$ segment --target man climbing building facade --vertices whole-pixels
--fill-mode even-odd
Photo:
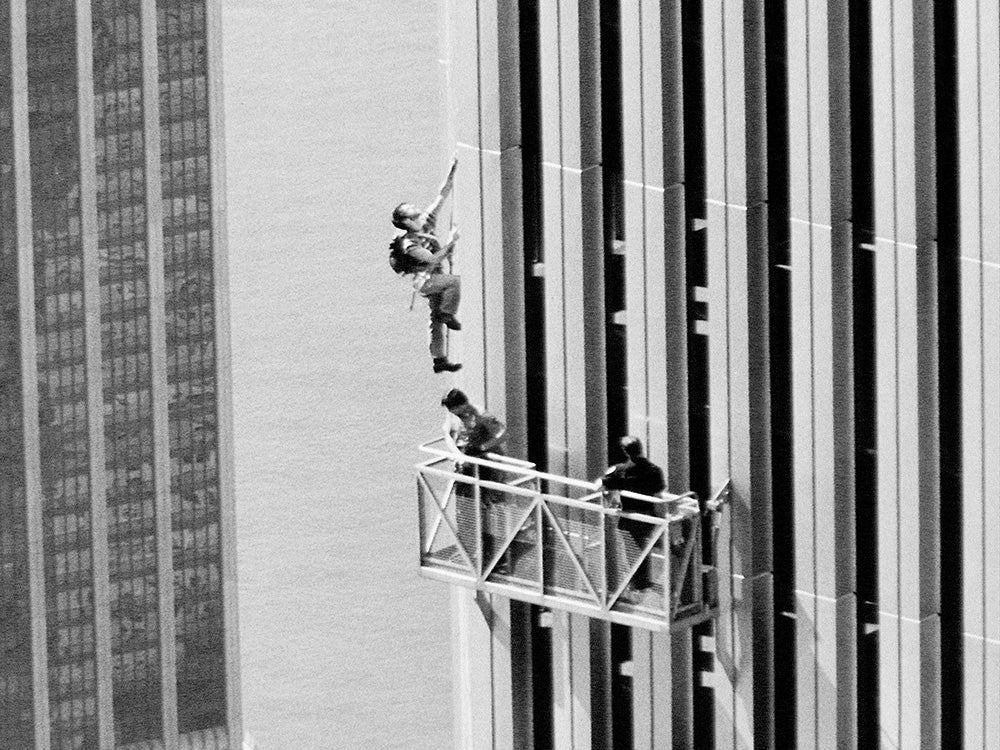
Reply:
[[[461,325],[456,317],[460,299],[460,277],[444,271],[443,264],[450,258],[459,235],[456,227],[452,229],[448,240],[442,243],[435,234],[438,213],[443,203],[452,191],[458,158],[454,158],[437,196],[427,209],[422,210],[412,203],[402,203],[393,210],[392,225],[405,231],[391,242],[390,265],[399,273],[413,276],[413,289],[428,300],[430,315],[430,349],[434,373],[458,371],[462,365],[448,360],[448,330],[461,330]]]

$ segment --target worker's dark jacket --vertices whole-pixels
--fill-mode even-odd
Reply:
[[[617,464],[609,469],[602,479],[604,487],[611,490],[622,490],[639,494],[654,496],[666,488],[661,469],[644,457],[633,460]],[[662,515],[657,505],[625,496],[621,497],[622,509],[626,512],[633,512],[656,516]]]

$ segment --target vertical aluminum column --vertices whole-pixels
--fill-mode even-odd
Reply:
[[[801,748],[846,748],[856,745],[855,676],[856,603],[854,593],[854,523],[852,355],[850,116],[848,9],[847,0],[790,0],[787,4],[788,109],[791,229],[794,453],[797,738]]]
[[[878,482],[880,733],[884,747],[929,748],[940,746],[939,548],[938,539],[939,488],[938,463],[935,201],[933,3],[928,0],[896,0],[872,5],[875,226],[877,416]]]
[[[626,0],[621,1],[626,281],[629,432],[645,440],[650,458],[664,467],[670,491],[689,491],[687,405],[684,161],[680,1]],[[687,633],[676,636],[632,629],[634,747],[638,750],[664,747],[689,748],[693,746],[691,640]]]
[[[83,268],[83,298],[85,321],[86,370],[93,575],[93,589],[99,749],[114,750],[114,730],[108,554],[108,538],[104,436],[104,403],[102,381],[100,298],[96,189],[93,51],[91,0],[76,0],[76,40],[80,178],[79,182]]]
[[[170,475],[166,331],[165,326],[165,285],[161,169],[158,37],[155,3],[144,3],[141,8],[141,18],[146,192],[150,346],[150,382],[152,409],[158,588],[163,740],[164,750],[177,750],[178,743],[175,605]]]
[[[463,236],[456,253],[457,271],[462,274],[464,311],[482,310],[482,272],[478,262],[483,241],[480,163],[478,149],[479,140],[478,19],[476,4],[444,0],[450,37],[453,41],[449,68],[451,103],[449,120],[453,123],[460,166],[453,194],[455,223],[459,225]],[[494,665],[490,623],[479,608],[474,593],[453,587],[451,593],[453,636],[453,687],[456,748],[492,747],[494,733],[493,706]],[[473,399],[481,404],[483,362],[466,362],[465,350],[473,357],[481,357],[483,337],[480,318],[476,323],[478,335],[472,334],[473,322],[466,317],[462,335],[450,337],[450,357],[464,361],[465,369],[457,379]],[[439,231],[443,236],[448,230],[448,213],[440,217]],[[479,347],[472,342],[472,335],[479,339]]]
[[[604,340],[603,245],[599,54],[599,3],[595,0],[556,0],[539,4],[546,317],[546,371],[549,471],[577,478],[590,478],[603,470],[606,459],[606,424]],[[610,735],[610,659],[608,626],[577,615],[555,612],[552,636],[554,745],[571,750],[602,747]]]
[[[485,0],[476,4],[453,0],[443,0],[440,7],[449,42],[441,62],[450,123],[454,126],[454,143],[460,162],[455,185],[453,217],[462,234],[455,257],[455,272],[461,274],[463,287],[463,333],[451,339],[452,352],[459,352],[465,369],[456,377],[473,401],[506,420],[511,454],[523,456],[526,450],[525,376],[524,351],[523,234],[521,228],[521,176],[518,11],[514,0]],[[456,645],[454,652],[456,745],[463,748],[494,747],[521,747],[530,740],[530,649],[523,636],[529,611],[500,596],[471,594],[466,589],[452,589],[452,608]],[[448,206],[439,219],[439,235],[446,236],[453,213]]]
[[[622,2],[622,36],[626,257],[629,408],[629,431],[644,439],[650,456],[667,466],[677,488],[687,480],[688,447],[687,442],[685,232],[683,142],[683,106],[681,74],[680,3],[666,3],[662,19],[659,1]]]
[[[490,108],[483,113],[484,120],[494,120],[500,124],[486,132],[500,158],[491,157],[492,172],[499,172],[500,194],[492,199],[499,202],[500,218],[500,236],[489,246],[484,246],[484,262],[493,299],[485,310],[487,317],[483,327],[494,347],[502,341],[503,363],[485,360],[496,373],[485,382],[487,401],[493,409],[500,410],[503,403],[506,417],[508,449],[514,456],[527,456],[527,406],[525,310],[522,141],[521,120],[519,3],[515,0],[495,0],[485,7],[494,19],[495,30],[490,39],[497,46],[482,69],[500,96],[487,100]],[[495,204],[491,208],[494,213],[498,210]]]
[[[603,470],[606,435],[603,403],[594,403],[588,390],[604,371],[603,342],[604,314],[603,297],[592,284],[603,277],[603,255],[600,128],[599,48],[590,42],[598,40],[598,0],[562,0],[540,4],[543,189],[546,297],[547,393],[549,436],[549,471],[581,479]],[[584,30],[593,30],[591,41],[580,38]]]
[[[704,0],[705,93],[707,190],[711,432],[711,477],[715,486],[732,479],[733,498],[719,541],[720,616],[717,620],[713,682],[716,702],[715,728],[717,749],[773,747],[773,672],[771,654],[773,623],[771,556],[768,325],[768,269],[766,187],[766,131],[763,3],[759,0]]]
[[[1000,255],[996,241],[1000,234],[1000,160],[997,139],[1000,128],[1000,4],[995,0],[957,2],[958,26],[959,153],[961,266],[963,475],[963,554],[964,748],[1000,747],[1000,589],[1000,457]]]
[[[475,8],[452,4],[453,38],[462,40],[454,51],[455,61],[449,75],[457,99],[454,106],[460,164],[455,189],[455,221],[463,233],[456,254],[456,271],[462,274],[465,327],[461,335],[464,367],[461,377],[476,402],[506,419],[513,450],[522,454],[526,450],[524,402],[523,237],[521,222],[521,170],[518,26],[517,4],[512,0],[484,0]],[[438,233],[446,235],[445,216]],[[474,31],[476,45],[467,44]]]
[[[26,0],[10,0],[11,95],[17,260],[21,385],[23,432],[25,513],[27,534],[33,695],[34,737],[37,750],[48,750],[50,740],[46,608],[41,475],[41,455],[39,423],[38,373],[36,351],[36,323],[29,139],[29,119],[27,69],[27,37]]]
[[[210,179],[211,189],[211,221],[214,250],[212,254],[217,355],[215,376],[218,399],[218,478],[220,498],[220,515],[224,656],[226,703],[226,728],[230,750],[242,750],[243,741],[237,589],[235,469],[232,394],[232,370],[226,199],[224,109],[222,55],[222,0],[205,0],[206,36]]]

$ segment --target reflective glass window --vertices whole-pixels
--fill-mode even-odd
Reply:
[[[173,517],[179,728],[183,734],[225,725],[225,677],[222,594],[215,574],[221,567],[221,546],[218,530],[220,512],[217,465],[218,436],[217,423],[213,258],[205,7],[205,0],[157,0],[160,86],[162,208],[163,212],[171,470]]]
[[[148,261],[140,0],[92,0],[93,46],[99,266],[100,272],[106,485],[107,491],[113,703],[116,745],[126,745],[162,736],[158,584],[157,575],[155,498],[149,321]]]
[[[92,575],[89,534],[78,534],[78,527],[89,529],[88,422],[84,357],[83,263],[80,230],[80,193],[75,10],[73,0],[33,0],[27,4],[29,125],[33,243],[36,269],[35,286],[39,420],[41,447],[50,703],[52,749],[96,746],[97,718],[96,713],[93,638],[82,638],[70,648],[61,635],[74,629],[93,631]],[[72,531],[65,523],[70,516],[75,520]]]

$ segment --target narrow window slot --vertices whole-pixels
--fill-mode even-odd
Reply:
[[[537,272],[544,264],[541,149],[541,98],[540,75],[539,0],[522,0],[519,4],[519,32],[523,214],[525,319],[526,395],[528,458],[543,470],[547,468],[547,454],[544,277]],[[552,628],[545,626],[544,609],[531,605],[530,643],[532,671],[531,679],[533,722],[533,746],[535,750],[553,750]]]
[[[853,305],[856,480],[855,511],[858,617],[857,680],[857,719],[859,748],[879,745],[878,630],[868,627],[876,621],[878,590],[876,386],[874,256],[874,202],[873,127],[870,3],[865,0],[850,0],[850,60],[852,171],[854,246],[853,256],[854,296]]]
[[[772,523],[774,544],[772,552],[774,596],[774,723],[782,729],[774,735],[777,748],[795,748],[796,741],[796,619],[782,614],[795,611],[795,546],[808,540],[795,539],[793,477],[791,259],[787,44],[785,5],[780,3],[765,5],[768,183],[769,290],[770,419],[772,472]]]
[[[697,290],[707,288],[707,240],[704,228],[706,192],[704,76],[702,3],[683,2],[681,6],[682,72],[683,79],[685,206],[688,226],[685,245],[685,258],[689,325],[687,338],[689,419],[689,448],[691,489],[704,498],[711,494],[710,477],[708,338],[696,331],[692,322],[705,317],[703,297]],[[714,693],[709,681],[700,674],[712,672],[714,664],[713,654],[702,649],[703,643],[713,640],[714,632],[711,622],[693,627],[691,634],[693,650],[693,728],[694,746],[708,750],[714,747]]]
[[[616,251],[624,239],[624,176],[620,8],[617,0],[600,0],[600,28],[601,144],[604,244],[605,344],[606,350],[607,446],[609,461],[618,461],[618,439],[628,433],[627,330],[613,314],[626,309],[625,276],[625,256]],[[631,750],[633,741],[632,676],[619,669],[619,665],[632,659],[632,631],[628,626],[611,625],[611,714],[614,750]]]
[[[939,0],[935,5],[936,97],[938,236],[939,416],[941,484],[940,488],[941,580],[941,732],[957,750],[961,750],[963,733],[962,512],[962,376],[960,253],[959,220],[957,42],[956,0]]]

